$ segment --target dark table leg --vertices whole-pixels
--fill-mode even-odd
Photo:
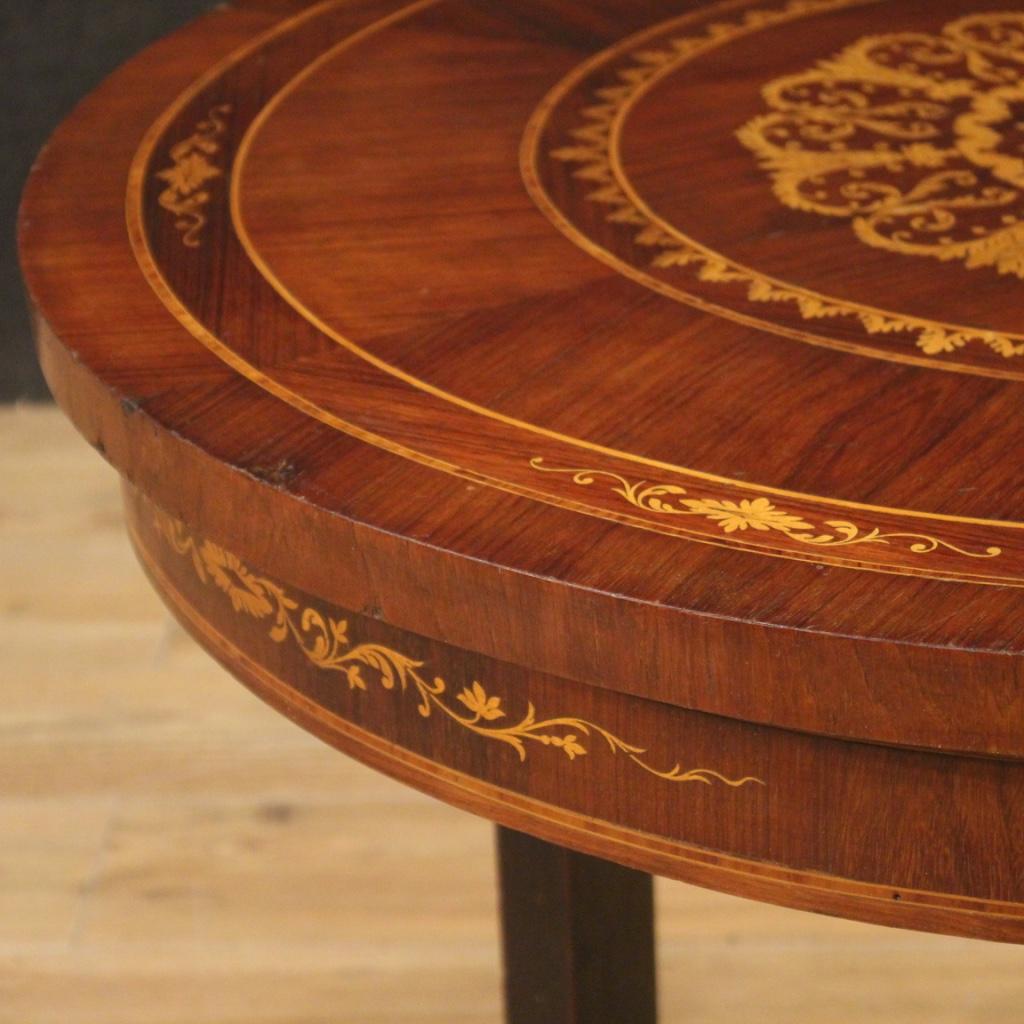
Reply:
[[[652,876],[558,847],[500,826],[497,831],[501,891],[507,1024],[655,1024],[656,1018]]]

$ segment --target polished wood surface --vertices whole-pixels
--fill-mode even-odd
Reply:
[[[42,156],[26,192],[20,236],[43,362],[55,395],[84,434],[123,474],[132,537],[151,578],[192,633],[266,700],[341,748],[423,789],[508,825],[631,866],[779,902],[894,924],[1014,940],[1024,935],[1021,873],[1024,685],[1017,596],[1024,576],[1019,407],[1024,359],[1014,327],[1019,283],[1016,124],[1024,17],[974,0],[634,1],[332,0],[319,4],[249,3],[222,9],[141,55],[80,106]]]

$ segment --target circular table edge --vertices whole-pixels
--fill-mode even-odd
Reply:
[[[982,719],[939,717],[917,729],[914,722],[896,721],[884,701],[935,703],[975,673],[972,666],[985,662],[1002,693],[1017,676],[1016,659],[988,651],[960,651],[902,642],[881,645],[875,640],[752,622],[739,622],[631,600],[496,566],[488,587],[503,589],[510,575],[521,579],[523,590],[543,610],[521,624],[514,638],[471,638],[460,634],[453,616],[443,621],[405,612],[389,616],[395,624],[480,649],[484,653],[615,690],[635,687],[621,670],[610,671],[604,663],[613,664],[606,645],[587,663],[577,663],[567,655],[540,664],[528,641],[538,619],[568,598],[587,608],[587,622],[615,612],[621,622],[614,632],[654,625],[650,635],[669,636],[680,648],[707,649],[708,643],[728,645],[721,637],[743,634],[746,660],[766,666],[785,664],[794,678],[827,661],[854,666],[853,679],[883,672],[876,656],[881,646],[892,646],[906,692],[885,697],[878,706],[864,705],[862,715],[846,700],[841,719],[835,706],[794,699],[779,707],[757,694],[765,689],[763,677],[747,679],[733,687],[697,679],[653,682],[654,689],[642,695],[717,714],[825,735],[910,746],[1017,757],[1024,755],[1024,742],[1012,713],[990,731]],[[186,439],[150,419],[126,397],[113,393],[46,322],[44,309],[36,308],[37,336],[46,373],[56,396],[82,431],[126,476],[160,503],[186,512],[202,499],[196,494],[183,501],[177,484],[147,476],[142,445],[129,436],[138,422],[145,433],[178,447],[181,464],[192,466],[214,462],[205,452],[202,459]],[[223,465],[216,470],[245,496],[273,494],[308,509],[308,504],[282,487],[255,480],[240,467]],[[482,566],[470,558],[404,538],[406,549],[417,549],[436,566],[443,562],[482,579]],[[384,540],[379,530],[325,512],[321,519],[339,532],[356,531]],[[239,549],[269,566],[276,556],[250,537],[238,536]],[[930,678],[936,657],[955,667],[937,683]],[[210,526],[223,531],[229,524],[212,509]],[[277,562],[278,574],[287,576],[295,567]],[[31,205],[36,174],[26,189],[26,203]],[[441,577],[432,569],[416,582]]]

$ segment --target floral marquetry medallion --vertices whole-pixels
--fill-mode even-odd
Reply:
[[[941,35],[895,33],[865,38],[813,69],[771,82],[763,91],[772,112],[754,119],[740,130],[739,137],[771,174],[778,199],[794,209],[850,220],[857,238],[870,245],[907,255],[924,255],[1024,278],[1024,13],[1002,12],[967,17],[946,25]],[[1008,345],[1005,354],[1020,354],[1020,346]]]
[[[533,119],[524,148],[524,175],[535,200],[561,230],[589,252],[665,296],[795,340],[895,361],[984,375],[1016,377],[1024,373],[1024,333],[1015,318],[992,312],[1024,276],[1024,13],[967,3],[937,5],[916,0],[791,0],[776,3],[716,4],[623,41],[584,64],[553,89]],[[933,278],[909,291],[903,287],[907,259],[936,259]],[[727,96],[718,83],[743,77],[744,89]],[[830,259],[808,259],[810,251],[829,251]],[[729,171],[709,180],[710,166]]]

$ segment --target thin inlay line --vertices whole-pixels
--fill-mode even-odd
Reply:
[[[312,310],[283,283],[260,253],[246,225],[241,196],[241,181],[250,152],[260,131],[280,105],[320,67],[383,25],[377,23],[328,49],[272,96],[251,122],[238,146],[233,163],[229,190],[231,217],[237,238],[251,261],[279,296],[321,332],[358,357],[381,371],[441,400],[498,422],[567,444],[623,460],[713,483],[761,493],[859,510],[961,523],[1024,529],[1024,522],[961,516],[890,507],[807,493],[732,478],[686,467],[578,438],[487,408],[425,381],[380,358],[334,328]],[[405,17],[419,9],[437,4],[441,0],[421,0],[398,15]],[[672,24],[690,21],[704,12],[696,12],[674,20]],[[848,4],[880,3],[884,0],[836,0]],[[660,26],[639,34],[642,39],[653,34]],[[640,39],[632,37],[620,45],[624,48]],[[927,360],[918,360],[922,365],[935,366]],[[761,323],[752,317],[751,324]]]
[[[200,77],[171,104],[148,130],[131,165],[126,200],[126,218],[130,241],[142,271],[154,291],[176,319],[211,352],[257,386],[306,415],[369,444],[428,467],[502,491],[572,511],[661,534],[685,538],[703,544],[796,561],[821,562],[870,572],[988,585],[1024,586],[1024,578],[1012,575],[980,574],[943,567],[931,568],[789,550],[771,543],[771,538],[757,537],[751,541],[735,536],[726,539],[678,525],[653,522],[618,510],[589,504],[456,465],[367,430],[319,406],[271,378],[228,347],[191,314],[169,285],[150,249],[144,221],[143,192],[153,154],[165,130],[191,101],[230,67],[294,25],[343,2],[339,0],[329,0],[248,42]],[[819,498],[770,487],[761,487],[607,449],[507,418],[510,423],[577,447],[587,447],[626,461],[642,462],[668,471],[736,487],[739,491],[778,494],[809,502],[819,501],[837,507],[866,509],[896,516],[1024,530],[1024,523],[968,518],[944,514],[885,508],[837,499]],[[349,45],[439,0],[420,0],[346,38]]]
[[[716,547],[745,550],[750,553],[796,561],[819,560],[802,552],[789,552],[736,538],[728,541],[679,525],[658,524],[617,510],[607,510],[470,470],[415,450],[367,430],[324,409],[265,374],[216,338],[180,301],[159,268],[149,246],[143,219],[142,197],[150,159],[163,131],[189,102],[228,67],[286,30],[278,26],[241,48],[199,79],[174,102],[148,130],[130,170],[126,207],[127,229],[138,263],[150,286],[176,319],[211,352],[249,381],[306,415],[359,440],[419,464],[488,487],[586,515],[594,516],[657,534],[679,537]],[[1024,579],[948,571],[938,578],[989,585],[1024,586]],[[865,565],[859,560],[833,559],[835,565],[890,574],[894,569],[883,565]],[[936,578],[936,572],[907,566],[896,570],[898,574]],[[327,0],[312,12],[316,14],[345,2],[341,0]],[[311,13],[289,20],[288,25],[307,20]],[[363,35],[380,26],[379,21],[360,31]],[[403,15],[404,7],[386,20],[393,20]],[[425,5],[439,0],[419,0]]]

